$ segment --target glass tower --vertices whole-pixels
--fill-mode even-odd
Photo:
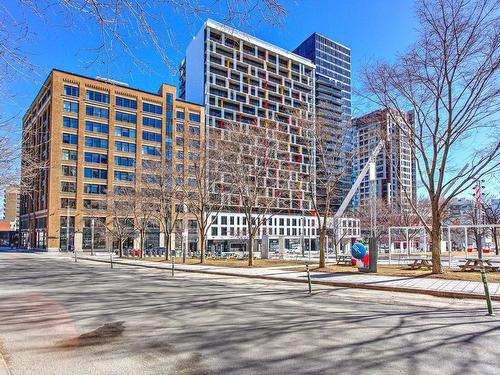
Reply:
[[[327,125],[329,139],[327,149],[331,154],[326,159],[330,161],[331,168],[337,168],[343,172],[343,177],[339,187],[339,193],[335,195],[332,203],[334,207],[340,206],[351,185],[351,178],[350,155],[352,151],[351,112],[351,50],[336,42],[317,33],[313,33],[295,49],[294,53],[308,58],[316,65],[315,78],[315,93],[316,119]],[[317,186],[318,199],[322,197],[321,186]],[[321,168],[317,166],[318,173],[321,173]]]

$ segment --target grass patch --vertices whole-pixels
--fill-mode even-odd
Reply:
[[[409,269],[405,266],[378,266],[378,273],[369,275],[393,276],[412,277],[424,277],[455,280],[474,281],[481,281],[481,276],[479,272],[473,272],[445,269],[443,274],[432,274],[431,271],[423,269],[419,270],[415,270]],[[367,274],[359,272],[357,267],[342,266],[334,265],[328,265],[324,268],[312,268],[311,271],[333,273],[344,273],[365,275]],[[489,282],[500,282],[500,272],[487,272],[487,278]]]
[[[443,268],[443,274],[432,274],[428,269],[413,270],[408,268],[405,264],[389,266],[385,265],[378,267],[378,273],[369,275],[409,277],[425,277],[443,279],[471,281],[481,281],[481,276],[479,272],[473,272],[447,269]],[[211,266],[234,268],[248,268],[248,259],[215,259],[207,258],[205,264],[200,264],[199,258],[186,258],[186,264],[192,265]],[[255,259],[253,268],[278,267],[299,266],[304,266],[303,270],[299,267],[289,269],[298,271],[305,270],[306,261],[300,260],[260,259]],[[321,272],[339,274],[346,274],[367,275],[364,273],[359,272],[357,267],[353,266],[344,266],[333,264],[329,264],[323,268],[318,268],[316,264],[310,264],[310,270],[316,272]],[[141,261],[141,260],[157,262],[170,263],[171,260],[167,261],[163,258],[124,258],[122,259]],[[489,282],[500,282],[500,272],[487,272],[487,277]],[[182,264],[182,257],[175,257],[175,264]]]

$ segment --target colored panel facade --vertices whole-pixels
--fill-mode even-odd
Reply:
[[[307,193],[308,189],[307,180],[310,174],[315,175],[315,160],[313,154],[313,143],[305,128],[301,126],[300,119],[314,120],[314,65],[309,60],[214,21],[208,20],[187,49],[186,57],[181,66],[180,95],[191,101],[202,99],[206,109],[207,136],[209,140],[218,138],[225,131],[224,124],[229,123],[235,124],[256,137],[271,138],[278,141],[278,150],[263,183],[267,186],[265,195],[278,197],[275,211],[290,214],[298,214],[312,207]]]

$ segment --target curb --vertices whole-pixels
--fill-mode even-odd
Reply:
[[[479,294],[444,291],[398,287],[343,282],[311,280],[311,284],[340,287],[359,289],[366,289],[386,291],[429,295],[438,297],[464,299],[485,299],[485,295]],[[307,280],[294,279],[285,277],[281,277],[260,275],[245,275],[228,272],[221,272],[202,270],[177,269],[176,267],[175,271],[191,273],[200,273],[205,274],[226,276],[268,280],[273,281],[281,281],[299,283],[308,283]],[[113,264],[119,264],[147,268],[164,270],[168,271],[169,269],[165,267],[119,261],[113,261]],[[80,257],[80,259],[104,263],[110,263],[109,261],[84,257]],[[500,296],[491,296],[492,301],[500,301]]]

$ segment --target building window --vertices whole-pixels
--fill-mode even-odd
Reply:
[[[149,103],[143,103],[143,111],[146,112],[147,112],[160,115],[162,114],[162,106]]]
[[[65,208],[76,209],[76,199],[74,198],[61,198],[61,208]]]
[[[79,90],[77,86],[64,85],[64,95],[68,96],[79,97]]]
[[[63,143],[67,144],[71,144],[76,145],[78,142],[78,136],[75,134],[73,134],[63,133]]]
[[[77,113],[78,113],[78,110],[79,106],[77,102],[64,101],[63,104],[63,108],[64,112]]]
[[[107,149],[108,147],[108,140],[106,139],[97,138],[86,136],[85,139],[85,146],[88,147],[100,148]]]
[[[156,128],[161,129],[162,127],[162,120],[148,117],[144,117],[143,116],[142,121],[143,126],[153,127]]]
[[[76,182],[72,182],[62,181],[61,184],[61,191],[63,192],[67,192],[72,193],[76,192]]]
[[[176,111],[176,118],[178,119],[182,119],[183,121],[185,117],[184,112],[185,111],[178,111],[180,110]]]
[[[107,185],[92,184],[86,183],[84,185],[84,193],[89,194],[106,194],[107,186]]]
[[[115,151],[119,151],[126,152],[135,153],[136,151],[136,147],[135,143],[131,143],[119,141],[115,141]]]
[[[84,170],[84,178],[101,179],[107,179],[107,170],[92,168],[85,167]]]
[[[107,208],[107,204],[106,201],[98,200],[87,199],[83,199],[83,206],[85,209],[102,210],[106,209]]]
[[[133,99],[126,98],[117,96],[116,99],[116,105],[122,107],[126,108],[137,109],[137,101]]]
[[[176,131],[182,133],[184,130],[184,125],[181,123],[176,123]]]
[[[90,90],[86,90],[86,99],[89,100],[104,103],[108,104],[109,102],[109,94]]]
[[[124,122],[127,123],[131,123],[136,124],[137,122],[137,116],[134,114],[127,113],[116,111],[115,113],[115,117],[116,121]]]
[[[200,114],[193,113],[189,113],[189,121],[191,122],[200,123]]]
[[[62,165],[61,168],[61,175],[64,176],[75,177],[77,173],[77,171],[76,166],[72,166]]]
[[[85,127],[86,131],[95,132],[101,133],[108,134],[109,130],[108,126],[107,124],[90,121],[86,121],[85,123]]]
[[[211,235],[213,236],[217,236],[218,234],[218,228],[213,226],[211,229]]]
[[[199,135],[200,133],[200,128],[195,126],[189,126],[189,132],[194,135]]]
[[[136,137],[136,131],[137,130],[133,129],[122,127],[117,126],[116,128],[115,126],[115,136],[125,137],[128,138],[135,139]]]
[[[78,120],[77,118],[67,117],[63,117],[63,127],[68,128],[78,129]]]
[[[151,146],[147,145],[143,145],[142,148],[142,154],[145,155],[155,156],[159,156],[161,155],[160,148],[158,147]]]
[[[183,146],[184,142],[184,139],[181,137],[176,137],[176,145],[179,146]]]
[[[107,155],[105,154],[93,153],[89,152],[85,152],[84,157],[85,162],[91,163],[106,164],[107,164]]]
[[[142,134],[142,139],[145,140],[154,142],[161,143],[161,134],[159,133],[150,132],[146,131],[143,131]]]
[[[108,109],[99,107],[91,106],[87,105],[86,108],[86,115],[95,117],[106,118],[106,119],[109,118],[109,113]]]
[[[122,156],[116,156],[114,157],[115,165],[127,167],[135,167],[135,158],[128,157]]]
[[[114,179],[118,181],[124,181],[133,182],[135,179],[135,174],[131,172],[121,171],[114,171]]]
[[[77,151],[75,150],[67,150],[63,149],[62,152],[62,160],[65,161],[76,161],[77,159]]]

